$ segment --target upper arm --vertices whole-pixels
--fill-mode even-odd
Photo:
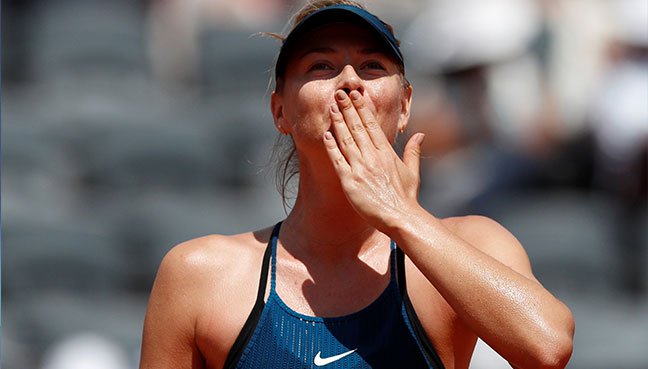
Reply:
[[[494,220],[484,216],[468,216],[460,218],[461,220],[452,221],[450,227],[464,240],[484,253],[488,255],[522,275],[532,280],[538,282],[533,274],[531,264],[528,256],[524,248],[514,235],[504,227]]]
[[[194,300],[198,294],[199,284],[196,275],[192,270],[192,264],[196,263],[196,250],[192,249],[191,245],[182,244],[173,248],[164,258],[159,268],[149,299],[144,325],[141,356],[140,369],[201,369],[205,367],[203,358],[196,344],[195,337],[195,325],[197,314],[197,305]]]

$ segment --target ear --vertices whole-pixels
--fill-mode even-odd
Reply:
[[[280,133],[285,135],[289,133],[289,128],[286,122],[284,117],[283,102],[283,96],[275,91],[273,91],[271,97],[271,110],[276,128]]]
[[[404,131],[408,123],[410,115],[412,98],[413,88],[411,84],[404,88],[403,95],[401,101],[401,112],[400,119],[398,125],[398,129],[400,132]]]

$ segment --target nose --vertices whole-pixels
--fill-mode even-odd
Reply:
[[[339,82],[337,88],[342,90],[349,94],[351,91],[356,90],[362,94],[364,94],[364,88],[363,81],[358,75],[354,67],[350,65],[346,65],[342,70],[338,76]]]

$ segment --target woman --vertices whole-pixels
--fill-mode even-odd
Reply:
[[[144,329],[141,369],[186,368],[467,368],[478,336],[517,368],[563,368],[572,352],[573,320],[569,309],[545,290],[533,275],[524,249],[510,233],[490,219],[474,216],[439,219],[418,205],[420,133],[410,137],[401,160],[391,147],[398,132],[403,132],[409,117],[412,88],[404,76],[403,58],[390,27],[352,1],[328,1],[314,1],[297,15],[293,29],[285,39],[275,68],[276,86],[270,105],[278,132],[291,136],[299,162],[299,187],[294,207],[283,223],[259,231],[230,236],[212,235],[188,241],[173,248],[162,262],[150,298]]]

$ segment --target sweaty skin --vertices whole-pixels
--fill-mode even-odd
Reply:
[[[391,147],[398,131],[404,129],[408,121],[412,90],[403,80],[394,61],[384,53],[371,32],[350,24],[334,24],[315,29],[302,42],[303,53],[288,62],[284,86],[272,95],[272,113],[278,130],[292,135],[300,161],[300,179],[297,199],[278,236],[277,291],[284,302],[299,313],[327,317],[344,315],[360,310],[375,300],[389,283],[389,240],[393,238],[406,254],[407,288],[417,315],[446,368],[467,369],[478,335],[517,368],[564,368],[572,352],[573,319],[568,308],[549,293],[533,276],[527,255],[515,237],[497,223],[485,217],[474,216],[439,219],[418,204],[420,133],[410,137],[401,160]],[[230,236],[212,235],[191,240],[174,247],[162,260],[151,294],[145,322],[140,369],[187,369],[220,368],[254,304],[262,259],[272,228]]]

